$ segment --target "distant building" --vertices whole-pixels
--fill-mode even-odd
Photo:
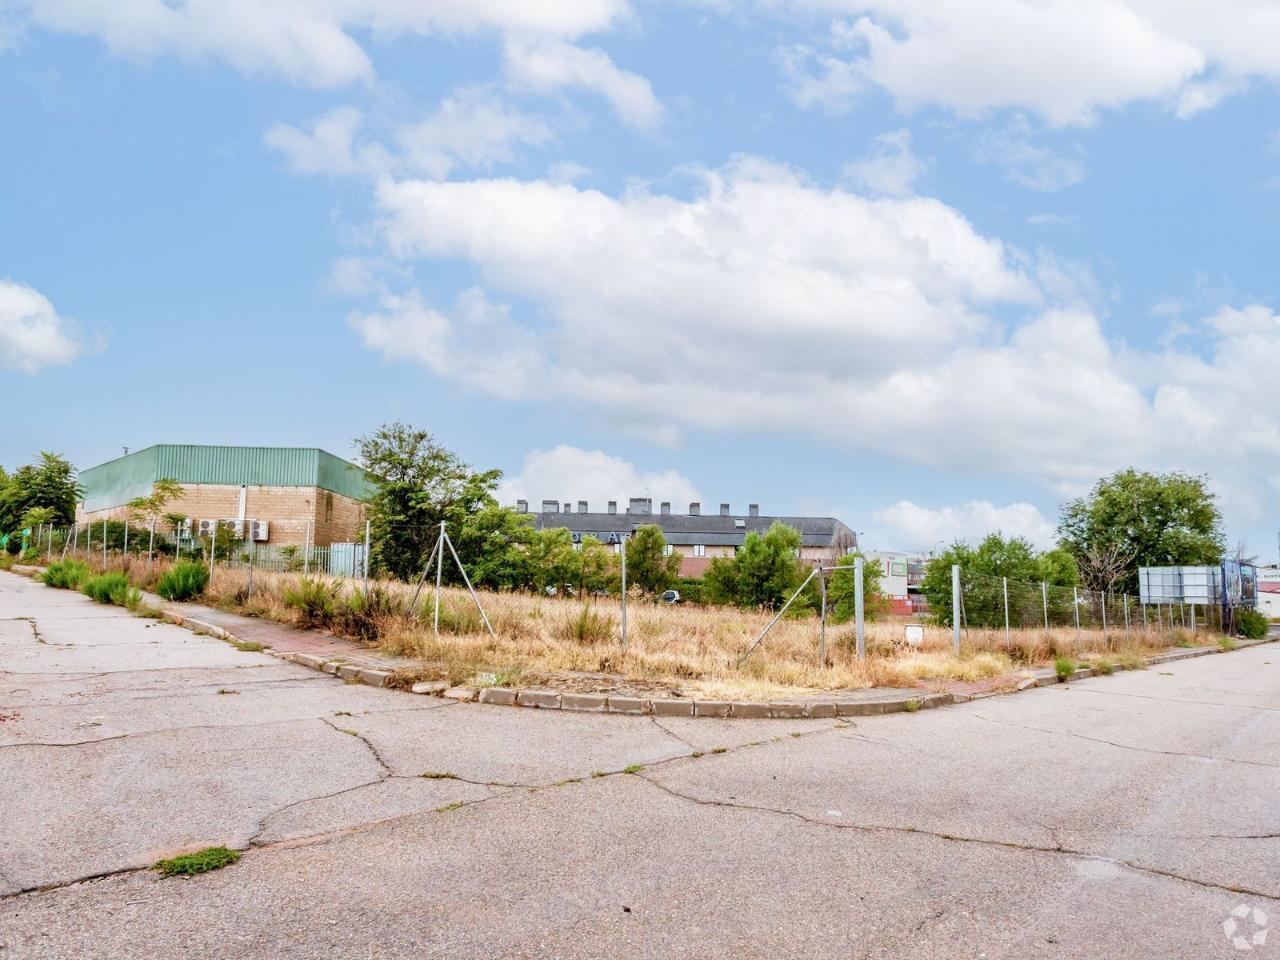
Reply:
[[[732,513],[729,503],[721,503],[717,513],[703,513],[700,503],[690,503],[686,512],[673,512],[670,502],[661,502],[655,514],[651,498],[631,498],[624,511],[619,512],[617,501],[608,501],[605,512],[592,512],[587,501],[563,502],[545,499],[533,514],[535,529],[567,528],[577,541],[588,536],[616,546],[640,526],[652,524],[661,528],[669,550],[681,557],[681,577],[701,577],[715,557],[732,557],[750,532],[765,533],[774,522],[790,525],[800,533],[802,542],[800,560],[810,564],[835,560],[857,548],[856,533],[839,520],[828,518],[761,515],[757,504],[750,505],[746,515]],[[529,501],[517,501],[517,511],[529,512]]]
[[[1280,567],[1258,567],[1257,600],[1257,609],[1270,618],[1280,618]]]
[[[929,613],[928,602],[921,591],[928,559],[917,552],[879,551],[870,554],[868,560],[879,564],[881,573],[880,590],[889,603],[891,613],[896,615],[913,616]]]
[[[77,510],[77,521],[125,520],[129,513],[128,501],[151,494],[158,479],[173,479],[183,487],[183,495],[169,503],[164,512],[186,514],[197,534],[203,526],[220,521],[237,523],[242,536],[273,545],[325,545],[356,540],[362,534],[364,518],[362,501],[373,487],[360,467],[317,448],[162,445],[152,446],[79,472],[85,498]]]

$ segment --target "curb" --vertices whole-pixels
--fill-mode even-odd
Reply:
[[[974,693],[929,693],[914,697],[851,700],[838,698],[789,701],[746,701],[657,699],[577,693],[531,688],[450,686],[442,681],[415,682],[407,688],[408,693],[500,706],[663,717],[707,717],[745,719],[828,719],[910,712],[1015,693],[1096,676],[1094,671],[1086,667],[1077,669],[1068,680],[1060,679],[1052,668],[1038,670],[1009,687]],[[407,689],[395,680],[392,671],[360,666],[340,657],[325,657],[302,652],[276,651],[263,644],[262,653],[353,682],[381,688]],[[1280,641],[1280,633],[1257,640],[1235,639],[1233,650],[1214,647],[1179,649],[1145,658],[1144,666],[1153,666],[1254,647]],[[218,625],[166,609],[161,611],[161,620],[238,645],[246,642]],[[15,569],[11,572],[31,577],[40,568]]]

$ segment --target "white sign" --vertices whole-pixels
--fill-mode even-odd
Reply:
[[[905,641],[908,646],[917,647],[923,643],[924,637],[924,626],[921,624],[906,624],[904,627],[904,637]]]

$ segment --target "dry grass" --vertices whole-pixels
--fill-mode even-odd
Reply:
[[[1119,667],[1138,666],[1142,657],[1188,640],[1184,633],[1135,630],[1132,634],[1071,629],[995,631],[968,630],[960,658],[952,655],[950,628],[927,625],[921,647],[902,646],[904,620],[888,620],[867,624],[867,659],[860,663],[855,657],[853,624],[827,627],[827,666],[817,663],[818,623],[816,616],[782,620],[742,667],[736,661],[772,618],[766,612],[686,605],[675,607],[635,600],[628,608],[628,648],[624,655],[619,642],[619,606],[616,600],[583,601],[524,594],[481,593],[482,601],[497,637],[490,636],[465,590],[448,588],[442,592],[439,637],[432,632],[431,588],[424,589],[415,611],[410,611],[414,586],[393,582],[376,582],[369,603],[361,601],[359,582],[323,579],[335,597],[334,612],[322,626],[395,655],[417,657],[454,682],[466,682],[478,673],[498,675],[500,682],[535,682],[570,673],[622,675],[628,682],[695,695],[769,699],[846,688],[935,686],[952,681],[981,681],[1008,675],[1020,669],[1050,665],[1060,656],[1084,663],[1102,658]],[[299,575],[255,572],[252,596],[245,597],[246,571],[217,568],[205,601],[235,612],[300,626],[308,618],[285,598],[301,582]],[[106,568],[125,571],[137,587],[152,587],[169,563],[113,558]],[[1215,642],[1204,634],[1198,642]]]

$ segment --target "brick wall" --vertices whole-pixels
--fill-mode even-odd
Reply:
[[[305,545],[309,526],[313,528],[313,545],[326,546],[333,542],[350,542],[363,538],[363,506],[345,496],[313,487],[247,486],[245,517],[269,522],[269,546]],[[233,519],[239,516],[241,486],[229,485],[183,484],[183,494],[168,504],[164,512],[185,514],[195,521],[203,519]],[[129,512],[126,506],[87,513],[77,509],[77,521],[124,520]]]

